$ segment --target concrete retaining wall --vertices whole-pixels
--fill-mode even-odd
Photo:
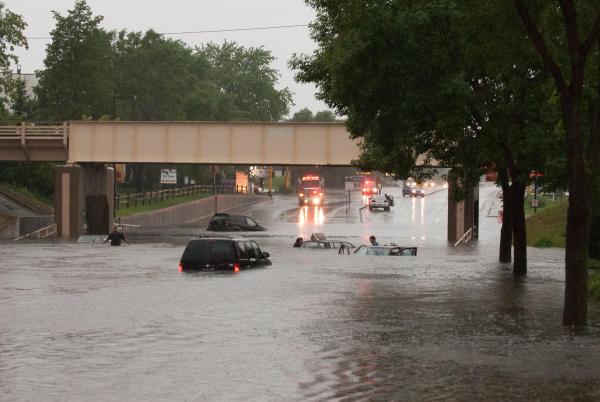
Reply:
[[[253,204],[259,202],[270,200],[269,196],[255,195],[218,195],[214,197],[210,197],[150,212],[120,218],[120,222],[124,224],[137,225],[144,227],[157,227],[179,225],[193,222],[211,215],[215,213],[215,200],[217,204],[218,212],[225,212],[240,207]]]
[[[33,232],[48,226],[55,222],[54,215],[49,215],[45,216],[23,217],[3,217],[0,220],[0,239],[13,239]]]

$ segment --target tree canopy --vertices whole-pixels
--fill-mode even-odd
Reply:
[[[18,59],[14,52],[15,48],[19,46],[27,47],[27,41],[23,33],[26,27],[26,23],[21,16],[7,9],[4,3],[0,1],[0,73],[0,92],[4,97],[0,105],[4,104],[13,90],[14,82],[10,73],[11,64],[18,64]]]

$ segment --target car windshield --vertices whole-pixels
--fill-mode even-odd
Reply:
[[[235,258],[233,243],[229,240],[192,240],[187,246],[183,254],[182,259],[183,262],[194,263],[194,262],[210,260],[231,260]]]
[[[326,248],[325,247],[325,245],[323,242],[313,241],[306,241],[302,243],[302,248],[322,249]]]
[[[390,255],[390,249],[386,247],[368,246],[363,245],[358,247],[355,252],[356,255],[372,255],[383,256]]]

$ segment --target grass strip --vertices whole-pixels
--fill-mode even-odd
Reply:
[[[167,199],[150,203],[147,200],[143,206],[139,201],[137,206],[130,205],[130,208],[121,208],[117,210],[117,217],[123,217],[138,214],[149,212],[185,203],[194,201],[211,196],[211,194],[203,193],[196,193],[174,198]]]

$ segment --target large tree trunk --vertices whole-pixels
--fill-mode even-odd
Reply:
[[[503,214],[499,252],[499,262],[504,263],[510,263],[512,259],[512,247],[513,215],[513,206],[512,195],[507,173],[505,169],[500,169],[499,174],[500,183],[502,187],[503,195]]]
[[[513,181],[511,187],[513,206],[513,227],[514,249],[514,254],[513,275],[522,276],[527,274],[527,250],[526,227],[524,202],[525,190],[525,184],[517,181]]]
[[[565,294],[563,314],[563,326],[584,326],[587,322],[588,276],[587,265],[591,211],[591,174],[586,167],[583,144],[584,140],[580,134],[579,105],[575,102],[570,102],[563,100],[563,112],[567,135],[567,152],[569,171],[569,204],[567,218],[567,227],[565,265]]]

